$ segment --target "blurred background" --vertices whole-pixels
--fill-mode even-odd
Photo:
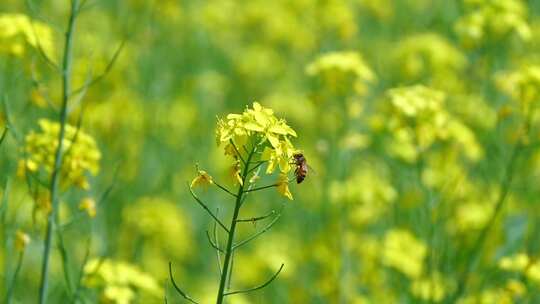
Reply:
[[[302,0],[292,1],[88,0],[78,19],[74,39],[74,88],[82,88],[89,76],[108,74],[88,89],[83,100],[72,98],[69,122],[94,139],[101,158],[95,174],[86,171],[83,185],[62,187],[60,218],[65,254],[54,242],[49,303],[64,303],[70,294],[65,274],[81,282],[78,303],[163,303],[165,293],[169,303],[183,303],[168,282],[168,262],[172,261],[176,280],[199,303],[213,303],[219,279],[214,248],[210,247],[204,231],[212,229],[212,221],[190,196],[187,185],[196,175],[196,164],[232,188],[226,174],[230,164],[215,142],[216,117],[241,112],[255,100],[272,109],[298,132],[294,145],[303,151],[312,169],[302,184],[289,185],[295,200],[289,201],[274,191],[261,192],[244,207],[245,217],[263,215],[284,205],[283,216],[272,229],[235,254],[232,285],[240,290],[266,281],[284,262],[285,268],[276,281],[262,290],[228,298],[231,303],[540,303],[540,210],[538,205],[540,164],[538,118],[535,114],[540,92],[540,0]],[[60,65],[70,1],[4,0],[0,2],[0,127],[12,126],[0,148],[1,229],[0,296],[5,298],[22,249],[25,253],[12,295],[12,303],[33,303],[37,300],[47,205],[39,176],[29,182],[24,173],[31,134],[42,133],[41,119],[56,121],[61,98],[61,77],[45,57]],[[212,208],[220,208],[225,219],[234,202],[215,187],[199,193]],[[239,238],[250,235],[265,226],[261,223],[241,226]],[[17,231],[26,233],[32,240],[23,243]],[[107,65],[121,46],[111,71]],[[94,202],[96,214],[88,212]]]

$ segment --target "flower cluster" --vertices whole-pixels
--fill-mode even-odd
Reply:
[[[510,272],[517,273],[524,276],[528,279],[536,283],[540,283],[540,262],[534,257],[532,257],[525,253],[516,253],[516,254],[509,256],[504,257],[499,260],[498,266],[503,270]]]
[[[383,246],[383,263],[387,266],[395,268],[410,278],[415,279],[420,278],[423,272],[424,259],[427,255],[427,246],[422,241],[417,239],[411,232],[401,229],[394,229],[386,233]]]
[[[62,149],[63,159],[61,170],[62,184],[67,185],[73,184],[83,189],[89,189],[89,182],[87,178],[87,172],[95,176],[99,170],[99,162],[101,158],[101,154],[93,138],[81,130],[66,124]],[[55,153],[58,146],[58,138],[60,127],[59,123],[50,121],[45,119],[40,119],[39,124],[41,131],[37,132],[32,131],[26,137],[24,151],[27,157],[20,162],[20,166],[32,173],[46,172],[50,174],[53,170]]]
[[[478,160],[482,154],[481,148],[477,142],[474,133],[466,126],[445,109],[444,104],[446,96],[443,92],[420,85],[391,89],[388,92],[390,108],[390,118],[387,126],[393,137],[393,141],[389,147],[390,152],[408,161],[415,161],[420,153],[426,150],[437,141],[456,143],[467,157],[472,160]]]
[[[496,78],[496,83],[499,89],[510,96],[518,105],[519,110],[521,113],[532,114],[528,113],[540,104],[540,66],[536,65],[524,67],[516,71],[498,74]]]
[[[240,184],[244,182],[240,175],[244,165],[242,153],[247,153],[244,157],[249,157],[250,154],[255,155],[255,151],[260,153],[249,161],[253,163],[260,162],[267,162],[266,173],[271,175],[278,167],[280,174],[277,188],[280,193],[292,200],[292,196],[287,188],[288,180],[287,175],[292,169],[293,155],[297,152],[290,140],[290,137],[297,137],[296,132],[288,125],[284,119],[278,119],[274,114],[273,110],[265,108],[258,103],[254,101],[252,109],[248,108],[241,114],[231,114],[227,115],[226,120],[218,119],[216,133],[216,141],[218,146],[224,145],[225,155],[233,157],[232,175]],[[212,182],[212,178],[203,171],[199,171],[199,175],[192,183],[192,185],[205,181],[206,185]]]
[[[469,13],[459,19],[455,25],[456,31],[466,45],[475,46],[486,40],[501,38],[510,33],[514,33],[521,39],[525,41],[531,39],[531,29],[527,22],[526,14],[527,10],[525,4],[520,0],[464,0],[468,7]]]
[[[363,96],[367,90],[367,84],[372,82],[376,79],[375,75],[359,53],[352,51],[343,51],[341,52],[331,52],[322,55],[306,67],[306,73],[311,76],[317,77],[327,86],[335,89],[339,92],[345,86],[350,83],[353,85],[355,92]]]
[[[53,36],[51,28],[47,25],[41,22],[32,20],[27,16],[22,14],[0,14],[0,52],[5,52],[17,56],[23,56],[26,51],[26,46],[29,45],[35,48],[41,48],[45,54],[50,57],[53,53]]]
[[[412,282],[411,289],[411,293],[416,296],[416,297],[425,301],[438,303],[442,301],[446,293],[446,287],[442,275],[438,273],[434,273],[433,275],[416,280]]]
[[[426,33],[411,36],[406,38],[399,43],[395,51],[395,61],[400,65],[402,75],[408,79],[414,78],[418,80],[429,75],[433,77],[440,77],[448,81],[448,76],[454,74],[463,70],[467,62],[463,53],[449,42],[445,37],[435,33]]]
[[[351,177],[344,181],[334,181],[330,186],[330,197],[332,202],[350,204],[352,207],[349,215],[351,222],[360,225],[376,222],[389,208],[391,204],[397,197],[397,192],[388,179],[382,172],[381,166],[369,166],[363,165]]]
[[[184,214],[177,206],[174,202],[162,197],[144,197],[131,204],[123,210],[122,217],[130,243],[134,235],[145,238],[145,244],[141,251],[144,255],[146,248],[162,248],[167,254],[176,256],[176,257],[188,255],[191,251],[192,244],[190,223]],[[152,251],[153,259],[157,259],[159,255],[158,251]],[[170,235],[176,235],[176,242],[170,242]]]
[[[102,300],[107,303],[122,304],[128,304],[133,302],[137,298],[141,300],[147,298],[154,301],[162,296],[163,292],[157,281],[153,277],[142,271],[135,266],[122,261],[104,260],[95,259],[88,262],[84,268],[84,284],[89,287],[100,289]]]

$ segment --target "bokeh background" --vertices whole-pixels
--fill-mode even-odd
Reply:
[[[71,98],[70,125],[80,122],[83,131],[94,139],[101,154],[98,173],[87,175],[88,187],[62,187],[60,217],[67,262],[54,242],[49,303],[67,303],[70,296],[63,264],[72,278],[81,278],[79,303],[163,303],[165,293],[169,303],[183,303],[168,282],[168,262],[172,261],[177,283],[202,303],[213,303],[219,281],[215,252],[209,245],[204,231],[212,229],[212,222],[191,197],[186,184],[197,175],[196,165],[232,187],[226,172],[231,164],[215,144],[216,117],[241,112],[255,100],[270,108],[296,130],[295,146],[303,151],[312,169],[304,183],[290,186],[295,200],[289,201],[274,191],[261,192],[244,207],[245,216],[263,215],[284,205],[283,215],[273,229],[235,254],[232,285],[238,288],[254,286],[271,276],[282,262],[286,265],[278,279],[261,291],[227,298],[231,303],[540,303],[540,206],[540,166],[538,116],[534,114],[540,100],[540,6],[539,0],[323,0],[271,1],[89,0],[77,22],[73,76],[76,88],[83,86],[89,75],[100,75],[120,45],[124,45],[112,68],[102,80],[89,88],[84,99]],[[61,93],[60,76],[43,58],[38,46],[54,63],[60,63],[69,5],[67,0],[40,1],[2,0],[0,4],[0,128],[11,122],[11,129],[0,148],[1,229],[0,292],[3,301],[18,261],[17,230],[29,235],[12,303],[34,303],[37,299],[46,209],[37,179],[28,183],[24,173],[26,135],[40,132],[40,119],[57,120]],[[215,187],[199,194],[226,219],[233,202]],[[95,218],[79,207],[88,198],[97,204]],[[256,232],[265,224],[241,226],[240,237]],[[458,289],[465,276],[467,285],[462,292]],[[100,272],[91,271],[101,262]]]

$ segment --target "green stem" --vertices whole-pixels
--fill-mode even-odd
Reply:
[[[238,191],[236,197],[235,206],[231,223],[229,230],[228,237],[227,245],[225,251],[225,255],[217,298],[216,304],[222,304],[225,296],[225,292],[226,282],[228,281],[229,271],[228,271],[231,260],[233,249],[233,245],[236,227],[240,209],[242,204],[242,198],[244,193],[245,193],[243,184],[244,185],[248,175],[249,171],[249,167],[248,165],[256,149],[253,149],[249,155],[245,166],[243,171],[242,178],[243,183],[239,186]]]
[[[19,255],[19,256],[16,268],[11,282],[6,295],[6,299],[5,304],[10,304],[15,287],[15,284],[19,273],[22,266],[23,257],[24,255],[24,251],[22,251]]]
[[[482,229],[474,245],[470,251],[465,269],[458,281],[458,286],[456,290],[449,298],[449,302],[453,303],[465,293],[468,282],[477,262],[478,258],[481,256],[482,250],[487,240],[489,233],[494,225],[497,218],[504,204],[509,193],[511,184],[514,176],[514,167],[522,147],[521,143],[518,141],[514,147],[508,163],[505,169],[504,176],[501,182],[500,190],[498,198],[496,202],[494,210],[486,225]]]
[[[46,234],[41,271],[41,278],[39,294],[39,304],[45,304],[47,300],[48,279],[49,263],[52,244],[54,225],[56,215],[58,200],[58,192],[59,176],[61,169],[63,154],[63,140],[65,136],[65,128],[67,117],[67,106],[71,88],[72,56],[73,41],[75,22],[77,15],[77,11],[79,7],[78,0],[72,0],[70,14],[65,35],[65,40],[62,71],[62,105],[59,119],[60,127],[58,138],[58,145],[55,154],[54,165],[51,176],[50,187],[50,198],[52,209],[47,217],[47,223]]]

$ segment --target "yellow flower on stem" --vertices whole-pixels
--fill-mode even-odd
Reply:
[[[241,168],[240,161],[238,160],[232,165],[230,173],[232,180],[236,183],[240,185],[243,185],[243,181],[241,175]]]
[[[96,215],[96,203],[94,199],[90,198],[85,198],[80,202],[79,207],[79,209],[86,212],[87,213],[89,217],[94,218]]]
[[[287,175],[285,174],[280,174],[279,177],[276,188],[277,188],[278,193],[286,197],[290,200],[293,200],[293,197],[289,189],[288,184],[289,181]]]
[[[213,184],[213,179],[207,172],[203,170],[199,170],[198,172],[198,176],[193,179],[191,183],[190,187],[193,188],[200,186],[205,187],[205,188],[212,184]]]
[[[30,240],[31,240],[29,235],[20,230],[17,230],[15,236],[15,244],[14,244],[16,251],[20,252],[24,252],[25,249],[30,242]]]

